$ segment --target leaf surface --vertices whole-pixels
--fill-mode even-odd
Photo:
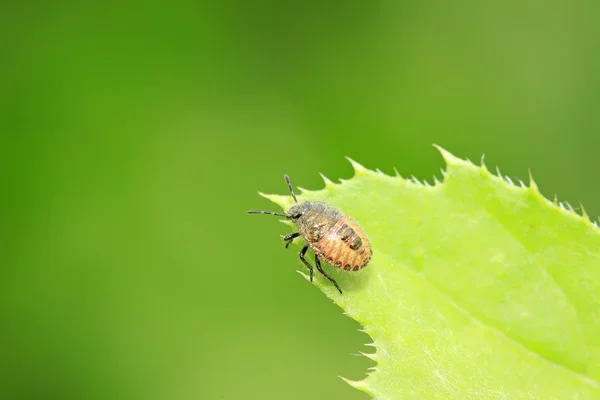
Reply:
[[[377,361],[377,366],[364,380],[347,382],[379,399],[600,399],[600,230],[589,219],[543,198],[533,181],[527,186],[518,187],[491,173],[487,169],[459,159],[441,149],[447,164],[444,182],[432,186],[368,170],[353,161],[356,176],[337,185],[325,178],[325,189],[317,191],[302,191],[299,201],[327,201],[358,221],[371,240],[374,255],[368,267],[358,272],[340,271],[331,266],[324,267],[344,289],[343,296],[315,270],[315,284],[351,317],[361,323],[373,340],[376,351],[368,356]],[[266,195],[286,210],[294,203],[290,196]]]

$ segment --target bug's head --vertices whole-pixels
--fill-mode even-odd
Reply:
[[[279,216],[288,218],[295,221],[299,219],[311,208],[311,204],[307,201],[302,203],[298,203],[298,202],[288,175],[286,174],[284,177],[288,185],[291,194],[296,204],[291,207],[286,214],[279,213],[267,211],[257,210],[251,210],[246,213],[253,214],[262,214]]]
[[[311,203],[307,201],[302,203],[298,203],[292,206],[287,212],[288,218],[295,220],[299,219],[309,211],[311,207]]]

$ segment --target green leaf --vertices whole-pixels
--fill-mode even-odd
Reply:
[[[490,173],[487,169],[459,159],[440,149],[447,163],[444,182],[432,186],[368,170],[352,161],[356,173],[352,179],[335,184],[325,178],[325,189],[317,191],[303,190],[299,200],[325,201],[339,208],[361,225],[371,240],[374,255],[368,267],[358,272],[340,271],[329,265],[326,269],[345,291],[341,296],[327,280],[316,273],[314,284],[358,322],[373,339],[376,352],[367,356],[377,361],[377,365],[365,380],[347,382],[379,399],[600,399],[600,230],[587,217],[543,198],[533,181],[520,187]],[[286,210],[293,204],[290,196],[267,196]]]

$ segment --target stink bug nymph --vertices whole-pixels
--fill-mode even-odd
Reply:
[[[288,176],[284,176],[295,203],[285,214],[259,210],[249,210],[247,214],[264,214],[284,217],[292,221],[296,224],[298,231],[290,234],[283,238],[286,248],[292,243],[295,238],[302,237],[306,240],[306,244],[299,253],[299,258],[310,271],[310,281],[313,282],[313,268],[305,258],[306,253],[310,246],[315,254],[315,262],[317,270],[330,281],[334,284],[338,291],[343,292],[335,280],[322,270],[320,259],[340,269],[348,271],[357,271],[367,266],[373,254],[369,240],[358,224],[335,207],[324,202],[308,202],[298,203],[292,185]]]

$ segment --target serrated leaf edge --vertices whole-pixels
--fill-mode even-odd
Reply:
[[[484,161],[485,154],[481,156],[479,167],[469,160],[460,159],[440,146],[434,144],[435,148],[439,151],[446,164],[446,169],[441,169],[443,181],[439,181],[435,174],[433,178],[434,185],[430,185],[426,180],[422,182],[412,175],[410,179],[404,179],[394,166],[395,175],[387,175],[379,169],[370,170],[350,157],[346,157],[354,170],[354,175],[349,179],[339,179],[339,184],[327,178],[324,174],[320,174],[325,184],[324,189],[310,190],[299,187],[301,195],[313,193],[321,190],[330,189],[338,185],[342,185],[352,179],[368,176],[383,176],[430,190],[438,188],[445,184],[448,178],[451,167],[467,166],[480,170],[493,179],[502,182],[512,189],[528,191],[542,199],[550,207],[562,213],[568,217],[574,218],[586,226],[591,227],[593,232],[600,235],[600,229],[597,222],[590,219],[581,202],[579,207],[581,214],[576,211],[568,202],[558,202],[556,194],[553,200],[549,200],[541,193],[530,169],[528,170],[529,186],[522,181],[517,185],[507,176],[502,175],[500,168],[496,167],[497,176],[490,172]],[[378,368],[374,366],[364,379],[357,381],[340,376],[340,378],[350,385],[374,397],[375,394],[368,385],[367,378]],[[259,192],[261,196],[279,205],[283,208],[291,206],[291,196],[266,194]],[[376,341],[366,330],[360,329],[373,338],[374,342],[364,345],[376,347],[376,352],[360,354],[374,361],[378,361]],[[596,386],[597,382],[581,375],[580,377]],[[309,281],[309,276],[299,270],[298,272]],[[281,221],[288,224],[288,221]]]

